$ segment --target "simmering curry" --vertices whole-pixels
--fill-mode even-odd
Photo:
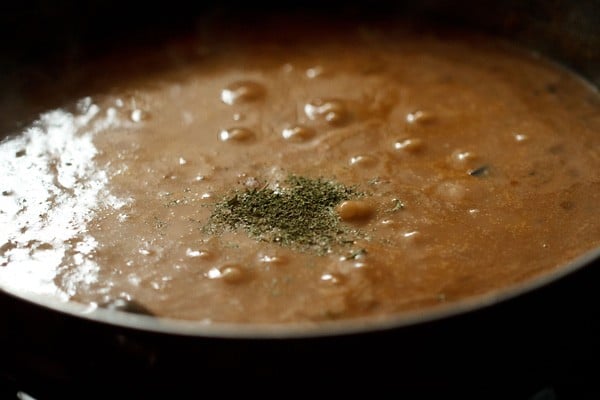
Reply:
[[[600,245],[600,97],[595,89],[574,74],[538,56],[490,38],[465,33],[356,27],[303,29],[292,25],[249,33],[209,32],[134,54],[107,59],[88,67],[92,78],[87,96],[41,114],[36,122],[0,142],[1,193],[0,200],[0,287],[22,293],[31,292],[102,307],[125,308],[177,319],[243,323],[314,321],[388,315],[426,308],[500,290],[554,270]]]

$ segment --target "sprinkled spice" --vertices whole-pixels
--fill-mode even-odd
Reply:
[[[395,198],[391,201],[393,202],[393,207],[389,210],[392,212],[394,212],[405,209],[405,205],[402,200]]]
[[[337,182],[290,175],[281,186],[274,189],[266,185],[260,188],[253,188],[242,191],[235,191],[216,204],[208,223],[205,228],[212,233],[217,233],[226,229],[243,229],[251,237],[259,241],[266,241],[303,250],[310,250],[322,253],[329,251],[334,245],[344,245],[352,243],[359,233],[343,225],[334,209],[340,202],[362,196],[355,188],[347,187]]]

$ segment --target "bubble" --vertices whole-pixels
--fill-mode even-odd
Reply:
[[[468,162],[469,160],[473,160],[477,158],[476,154],[469,151],[457,150],[453,152],[451,156],[454,161],[461,163]]]
[[[321,66],[313,66],[315,67],[308,68],[305,73],[306,75],[309,79],[313,79],[321,76],[325,73],[325,69]]]
[[[337,273],[325,273],[321,275],[320,280],[323,283],[331,285],[338,285],[342,283],[343,283],[344,277],[341,275]]]
[[[349,163],[351,166],[360,167],[372,167],[376,165],[378,161],[376,157],[369,155],[358,155],[350,158]]]
[[[132,285],[135,286],[139,286],[141,282],[141,277],[135,274],[129,274],[127,278],[128,282]]]
[[[356,269],[366,269],[371,267],[371,264],[365,262],[357,261],[352,264],[352,267]]]
[[[459,170],[466,170],[467,173],[472,174],[476,169],[480,169],[484,164],[482,159],[478,154],[474,152],[461,149],[457,149],[451,153],[450,158],[450,164],[455,168]]]
[[[374,206],[370,203],[366,201],[360,200],[348,200],[344,201],[336,207],[336,211],[342,220],[357,220],[364,219],[372,215],[375,211]]]
[[[423,124],[431,122],[435,119],[432,113],[427,111],[417,110],[416,111],[408,113],[406,116],[406,122],[409,124]]]
[[[513,134],[515,141],[519,142],[523,142],[528,140],[529,138],[526,134],[516,133]]]
[[[283,129],[282,134],[283,138],[292,142],[303,142],[312,139],[316,133],[314,129],[301,125],[296,125]]]
[[[221,100],[226,104],[231,105],[253,101],[257,100],[263,97],[265,93],[264,87],[259,83],[251,81],[239,81],[231,84],[222,90],[221,95]]]
[[[225,142],[229,141],[242,142],[247,141],[251,139],[255,136],[253,131],[249,129],[241,127],[236,127],[222,130],[219,134],[220,140]]]
[[[190,258],[195,258],[204,259],[211,258],[211,253],[205,250],[194,250],[196,249],[187,248],[186,251],[186,256]]]
[[[263,254],[259,256],[259,260],[261,263],[275,265],[280,265],[284,264],[288,261],[286,257],[279,255],[275,255]]]
[[[341,125],[347,122],[349,118],[349,113],[346,106],[343,101],[336,99],[316,99],[306,104],[304,108],[305,113],[309,119],[316,121],[323,121],[331,125]]]
[[[412,153],[417,153],[424,149],[424,141],[420,138],[404,138],[394,142],[393,146],[395,150],[403,152]]]
[[[210,279],[221,280],[227,283],[240,283],[247,279],[247,274],[240,266],[233,264],[229,265],[225,265],[218,268],[214,267],[209,270],[206,275]]]
[[[136,109],[130,112],[130,119],[134,122],[141,122],[141,121],[149,119],[149,113],[140,109]]]

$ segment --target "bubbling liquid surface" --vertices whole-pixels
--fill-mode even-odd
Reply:
[[[156,316],[208,322],[283,323],[377,317],[429,308],[506,288],[554,270],[600,244],[600,134],[600,95],[571,73],[547,61],[502,42],[473,34],[399,31],[362,27],[328,28],[287,26],[281,38],[268,29],[243,37],[228,34],[199,36],[153,48],[145,53],[111,58],[90,69],[139,66],[133,80],[118,79],[75,100],[74,106],[45,111],[34,124],[0,142],[0,164],[3,175],[0,200],[0,287],[20,293],[35,293],[103,307],[129,302]],[[253,237],[243,229],[227,229],[217,232],[204,230],[217,204],[232,194],[267,188],[283,192],[289,175],[354,187],[362,196],[345,200],[331,209],[343,229],[357,234],[317,252]]]

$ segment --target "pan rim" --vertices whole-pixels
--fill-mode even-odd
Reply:
[[[121,311],[116,311],[31,293],[19,293],[13,290],[0,287],[0,295],[7,295],[50,311],[57,312],[65,316],[106,325],[150,333],[219,339],[245,339],[250,340],[273,339],[304,339],[359,334],[405,328],[450,318],[484,309],[541,289],[568,276],[581,269],[588,267],[600,258],[600,246],[599,246],[550,271],[521,282],[481,294],[423,309],[375,317],[366,317],[328,321],[288,323],[231,323],[184,320],[135,314]]]

